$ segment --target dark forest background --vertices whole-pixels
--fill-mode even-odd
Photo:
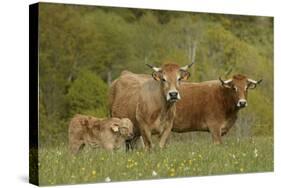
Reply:
[[[82,113],[102,117],[108,116],[107,101],[107,93],[110,83],[119,76],[122,70],[129,70],[136,73],[151,73],[151,69],[146,68],[145,63],[160,65],[165,61],[172,60],[183,66],[195,60],[196,64],[192,67],[189,81],[197,82],[216,79],[220,76],[226,79],[237,73],[242,73],[254,79],[263,79],[262,84],[254,90],[249,91],[249,106],[241,111],[234,133],[240,136],[273,136],[273,18],[269,17],[198,13],[173,11],[118,8],[40,3],[39,14],[39,105],[40,146],[52,145],[58,141],[66,142],[68,123],[71,117],[77,113]]]

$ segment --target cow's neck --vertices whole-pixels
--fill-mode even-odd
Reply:
[[[168,102],[166,98],[166,96],[164,92],[162,92],[162,88],[160,83],[158,86],[159,87],[158,89],[160,90],[158,90],[161,94],[159,100],[160,100],[162,101],[158,104],[161,104],[161,108],[160,106],[162,114],[165,114],[175,111],[176,107],[176,103],[174,102]]]
[[[223,107],[224,111],[225,110],[227,116],[227,114],[231,114],[236,115],[238,112],[239,108],[236,107],[236,101],[235,96],[231,90],[227,88],[222,88]]]
[[[162,121],[166,119],[173,120],[175,116],[176,108],[176,103],[174,102],[170,102],[166,101],[166,97],[161,111],[162,112],[161,114],[161,118],[160,118]]]
[[[166,102],[165,104],[165,108],[167,111],[172,110],[176,107],[176,103],[174,102]]]

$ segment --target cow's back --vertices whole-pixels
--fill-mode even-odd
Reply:
[[[174,121],[173,130],[175,132],[198,131],[208,131],[208,128],[206,122],[216,116],[216,118],[220,118],[221,105],[219,103],[220,94],[221,86],[219,82],[215,80],[209,81],[198,83],[182,83],[181,87],[181,91],[182,99],[177,102],[177,110],[176,117]]]

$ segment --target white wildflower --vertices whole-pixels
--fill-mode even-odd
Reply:
[[[110,177],[106,177],[105,180],[105,182],[111,182],[111,181]]]
[[[156,171],[152,171],[152,176],[157,176],[157,172]]]
[[[258,157],[258,151],[255,147],[254,154],[255,158]]]
[[[184,170],[184,171],[188,171],[189,169],[189,167],[185,167]]]

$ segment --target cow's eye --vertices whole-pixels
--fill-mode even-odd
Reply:
[[[233,88],[237,93],[238,89],[238,88],[234,86]]]
[[[161,79],[163,80],[161,81],[166,82],[166,79],[164,78]]]

